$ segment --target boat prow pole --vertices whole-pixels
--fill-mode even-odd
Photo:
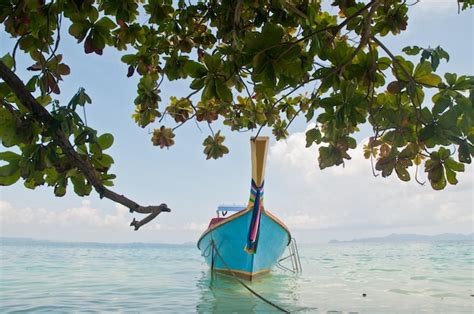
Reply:
[[[269,137],[262,136],[260,137],[252,137],[250,141],[251,143],[251,155],[252,179],[259,188],[264,183],[266,163],[268,150],[269,141]],[[249,206],[253,206],[253,202],[249,199]],[[263,208],[263,202],[262,205]]]
[[[251,151],[252,173],[252,178],[248,209],[252,213],[249,228],[248,230],[247,243],[245,247],[245,251],[250,254],[255,254],[257,250],[259,234],[260,232],[260,222],[262,214],[264,210],[263,202],[264,198],[264,186],[265,170],[269,138],[267,137],[255,137],[251,139]]]

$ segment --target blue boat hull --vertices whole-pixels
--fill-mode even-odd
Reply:
[[[245,279],[250,280],[261,274],[268,273],[271,269],[276,264],[290,242],[291,236],[285,225],[270,213],[264,210],[262,212],[257,251],[253,254],[249,254],[244,249],[247,243],[248,232],[252,214],[251,209],[246,209],[220,222],[206,230],[199,240],[197,245],[209,266],[215,271],[233,274]]]

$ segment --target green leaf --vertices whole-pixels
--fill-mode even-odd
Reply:
[[[187,74],[193,78],[200,78],[204,76],[208,73],[207,69],[200,63],[190,60],[188,61],[187,61],[184,67],[184,69],[187,73]]]
[[[55,168],[48,168],[44,170],[45,176],[45,182],[50,186],[52,186],[57,182],[58,178],[58,173]]]
[[[262,74],[262,82],[268,87],[273,88],[276,84],[276,76],[274,68],[271,64],[268,64],[265,68],[264,72]]]
[[[100,19],[100,20],[95,23],[95,26],[97,26],[104,29],[104,30],[108,30],[112,29],[116,27],[116,24],[109,18],[105,16]]]
[[[21,156],[13,152],[9,151],[4,151],[6,152],[0,152],[0,160],[2,160],[8,162],[8,163],[17,162],[21,159]]]
[[[452,101],[450,97],[446,95],[442,95],[442,96],[438,98],[433,107],[432,111],[434,115],[438,116],[445,111],[448,107],[452,105]]]
[[[104,167],[108,168],[114,163],[114,159],[109,155],[105,154],[103,154],[99,161]]]
[[[230,102],[232,102],[233,98],[232,93],[230,89],[223,80],[216,80],[215,83],[216,90],[218,98],[225,101]]]
[[[446,181],[444,168],[442,164],[438,161],[431,159],[425,163],[425,172],[428,172],[428,178],[433,189],[437,190],[441,190],[445,188],[446,185]]]
[[[88,130],[84,130],[78,134],[76,135],[74,141],[75,145],[83,145],[86,141],[87,137],[89,133],[89,131]],[[87,152],[86,153],[87,155]]]
[[[456,109],[456,108],[453,107],[444,113],[439,117],[439,123],[443,128],[448,129],[452,127],[456,126],[456,124],[459,113]]]
[[[52,102],[52,100],[51,96],[46,94],[47,95],[42,95],[37,97],[36,99],[44,108]]]
[[[209,71],[210,72],[214,73],[218,72],[222,65],[222,62],[219,56],[217,55],[213,55],[205,54],[204,57],[204,62],[206,66]]]
[[[408,46],[402,49],[402,51],[408,55],[415,55],[419,54],[419,52],[423,49],[417,46]]]
[[[17,182],[20,177],[20,170],[17,163],[11,163],[7,165],[5,165],[0,167],[0,185],[3,186],[8,186],[13,184]]]
[[[109,133],[105,133],[98,137],[97,140],[98,143],[102,149],[103,150],[105,150],[112,146],[114,139],[113,135]]]
[[[160,148],[164,148],[165,147],[169,148],[170,146],[174,145],[174,140],[175,134],[174,134],[172,129],[171,128],[167,128],[164,126],[162,126],[158,129],[154,129],[152,139],[151,139],[154,146],[160,146]]]
[[[458,78],[454,87],[459,90],[465,90],[472,89],[474,86],[474,77],[472,76],[465,76],[463,75]]]
[[[321,170],[335,165],[339,165],[343,163],[343,158],[340,150],[335,147],[331,145],[327,147],[323,146],[319,148],[319,153],[318,160],[319,166]]]
[[[396,130],[392,130],[388,132],[383,136],[384,141],[385,141],[389,144],[396,147],[401,147],[406,145],[406,138],[402,135],[400,131]]]
[[[400,180],[407,182],[410,181],[410,175],[406,168],[402,165],[400,163],[396,163],[395,168],[396,173]]]
[[[56,184],[54,188],[54,192],[55,196],[60,197],[64,196],[66,193],[66,186],[61,184]]]
[[[414,76],[415,81],[420,83],[429,85],[436,86],[440,83],[441,83],[441,79],[438,75],[432,74],[432,68],[431,63],[427,61],[422,61],[424,62],[419,63],[415,69]]]
[[[0,107],[0,138],[2,141],[2,145],[6,147],[11,147],[20,144],[21,140],[17,131],[17,121],[16,117],[11,114],[8,110]]]
[[[201,99],[204,103],[207,99],[208,100],[215,98],[217,95],[216,90],[215,81],[212,77],[211,79],[205,80],[207,81],[205,86],[201,95]]]
[[[439,157],[441,160],[445,160],[445,159],[449,158],[450,154],[451,154],[450,150],[443,147],[439,147],[441,148],[438,151]]]
[[[381,156],[377,161],[375,166],[376,170],[381,171],[382,171],[382,177],[386,177],[390,176],[394,169],[396,163],[396,159],[395,157],[390,155],[388,151],[389,149],[388,145],[385,144],[381,146],[380,152],[380,156]]]
[[[12,56],[8,53],[4,55],[4,56],[0,58],[0,61],[4,63],[10,70],[12,69],[15,62]]]
[[[320,53],[324,46],[322,42],[318,36],[313,36],[310,46],[309,52],[313,55],[317,55]]]
[[[450,58],[449,54],[443,49],[439,46],[436,49],[436,50],[438,54],[441,59],[445,59],[448,63],[450,59]]]
[[[77,174],[79,175],[71,176],[70,179],[73,184],[74,190],[76,194],[80,196],[84,196],[89,195],[92,190],[92,186],[86,182],[85,177],[81,174]]]
[[[400,153],[398,157],[399,159],[402,158],[412,159],[418,154],[419,150],[418,145],[414,143],[409,143]]]
[[[121,60],[122,62],[127,64],[131,64],[137,61],[138,58],[137,55],[133,54],[122,55]]]
[[[437,87],[441,82],[441,78],[438,75],[434,74],[430,74],[425,76],[419,77],[415,79],[417,82],[431,86]]]
[[[398,80],[402,80],[407,82],[411,80],[410,79],[407,75],[405,72],[406,71],[409,75],[412,75],[414,66],[412,62],[406,60],[399,56],[395,58],[397,58],[399,65],[392,68],[395,76]],[[402,68],[406,70],[403,72]]]
[[[102,156],[102,149],[98,143],[94,142],[93,143],[89,143],[89,149],[92,155],[97,158],[101,158]]]
[[[436,70],[438,67],[440,63],[440,59],[438,55],[436,54],[432,54],[431,57],[431,63],[433,71],[437,71]]]
[[[206,154],[206,159],[211,159],[209,158],[217,159],[228,153],[229,153],[229,149],[224,145],[223,144],[225,137],[221,135],[219,130],[214,136],[209,136],[203,141],[204,151],[205,156]]]
[[[320,130],[316,128],[313,128],[306,132],[306,147],[311,147],[314,142],[319,143],[320,143],[322,135],[321,134]]]
[[[261,34],[254,32],[246,32],[245,35],[244,40],[246,48],[250,51],[258,51],[263,47],[261,38]]]
[[[418,64],[415,69],[414,76],[415,79],[428,75],[432,73],[432,70],[430,62],[426,61],[423,61]]]
[[[392,94],[396,94],[400,93],[405,86],[406,85],[402,82],[398,81],[393,81],[387,85],[387,91]]]
[[[431,111],[426,107],[424,107],[421,111],[421,119],[423,123],[427,124],[431,124],[434,120],[434,118]]]
[[[465,167],[464,164],[457,162],[453,159],[451,158],[447,158],[444,162],[445,166],[449,168],[454,171],[459,172],[463,172],[465,171]]]
[[[418,85],[410,84],[409,84],[407,88],[408,93],[411,99],[411,100],[415,106],[419,107],[422,105],[424,98],[424,93],[422,88],[417,86]]]
[[[271,23],[266,23],[262,29],[262,36],[261,40],[263,41],[263,46],[268,47],[273,46],[281,42],[284,32],[283,28],[281,26]]]
[[[84,88],[80,87],[76,93],[71,99],[68,104],[68,106],[74,110],[75,110],[78,105],[80,106],[84,106],[87,103],[91,104],[91,99],[87,94]]]
[[[203,88],[205,84],[205,82],[204,78],[195,78],[190,85],[190,88],[195,90],[199,90]]]
[[[448,84],[451,86],[455,85],[457,80],[457,75],[454,73],[445,73],[445,75],[444,76]]]
[[[78,43],[82,42],[87,34],[90,28],[90,25],[77,21],[78,22],[74,22],[69,28],[69,32],[72,36],[76,38]]]
[[[94,22],[98,19],[99,13],[97,8],[93,6],[91,6],[87,13],[88,13],[88,15],[91,21]]]
[[[465,140],[463,143],[459,145],[458,152],[458,158],[460,162],[470,164],[471,162],[471,156],[469,150],[469,145]]]
[[[445,167],[446,176],[447,180],[450,184],[455,185],[459,182],[458,181],[456,178],[456,173],[454,171],[447,167]]]

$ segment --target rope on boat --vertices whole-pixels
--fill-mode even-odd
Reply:
[[[203,253],[206,252],[209,247],[212,246],[212,258],[211,273],[213,273],[214,269],[214,250],[216,254],[219,258],[220,258],[226,269],[226,270],[230,272],[236,281],[237,281],[252,294],[266,303],[284,313],[289,313],[291,312],[287,310],[267,299],[255,291],[251,288],[245,283],[230,269],[225,261],[219,252],[212,237],[212,231],[211,233],[211,241],[207,248],[205,249]]]

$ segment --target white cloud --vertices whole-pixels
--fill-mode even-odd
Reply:
[[[115,211],[111,214],[107,214],[102,210],[92,207],[88,200],[84,200],[79,207],[69,208],[62,211],[56,211],[44,209],[33,209],[29,207],[25,208],[16,208],[11,204],[4,201],[0,201],[0,222],[3,224],[22,224],[26,225],[31,224],[57,226],[62,227],[81,226],[96,227],[123,228],[128,226],[130,218],[128,215],[128,211],[123,205],[115,205]]]
[[[202,232],[206,230],[208,225],[209,224],[203,223],[189,222],[183,225],[183,230],[196,231]]]
[[[450,14],[457,13],[458,7],[457,1],[453,0],[421,0],[413,6],[410,11],[416,14],[435,14],[439,15],[444,14]],[[416,1],[414,0],[411,2],[413,3]]]
[[[55,228],[81,232],[93,230],[99,230],[104,234],[110,231],[128,234],[131,229],[129,225],[132,218],[127,208],[119,204],[115,204],[115,209],[111,213],[105,210],[96,208],[91,205],[90,201],[84,199],[80,206],[57,211],[40,208],[17,208],[9,202],[4,201],[0,201],[0,235],[5,236],[10,236],[9,231],[12,229],[23,229],[23,236],[30,236],[28,231],[43,228]],[[158,222],[152,222],[142,227],[140,233],[158,231],[180,231],[201,232],[206,229],[207,224],[194,222],[185,222],[181,224],[166,223]],[[135,218],[140,219],[144,217],[140,215]],[[5,228],[13,226],[6,232]]]
[[[276,212],[291,228],[301,229],[350,228],[387,229],[413,227],[429,227],[435,232],[472,232],[474,220],[473,207],[473,167],[467,167],[466,172],[458,175],[459,183],[455,186],[448,186],[444,191],[433,191],[427,182],[425,186],[421,186],[413,181],[406,183],[399,180],[395,174],[389,178],[373,177],[370,162],[363,157],[361,145],[350,153],[352,159],[346,162],[345,168],[341,166],[320,170],[317,164],[317,147],[305,148],[305,133],[301,132],[293,134],[285,141],[278,142],[270,148],[269,167],[266,191],[269,209]],[[419,175],[424,176],[420,167]]]
[[[155,224],[150,227],[152,230],[169,231],[173,231],[178,230],[181,228],[177,228],[176,226],[168,224],[155,223]],[[183,228],[180,229],[182,230],[186,230]],[[149,227],[148,226],[144,227],[145,228]]]

